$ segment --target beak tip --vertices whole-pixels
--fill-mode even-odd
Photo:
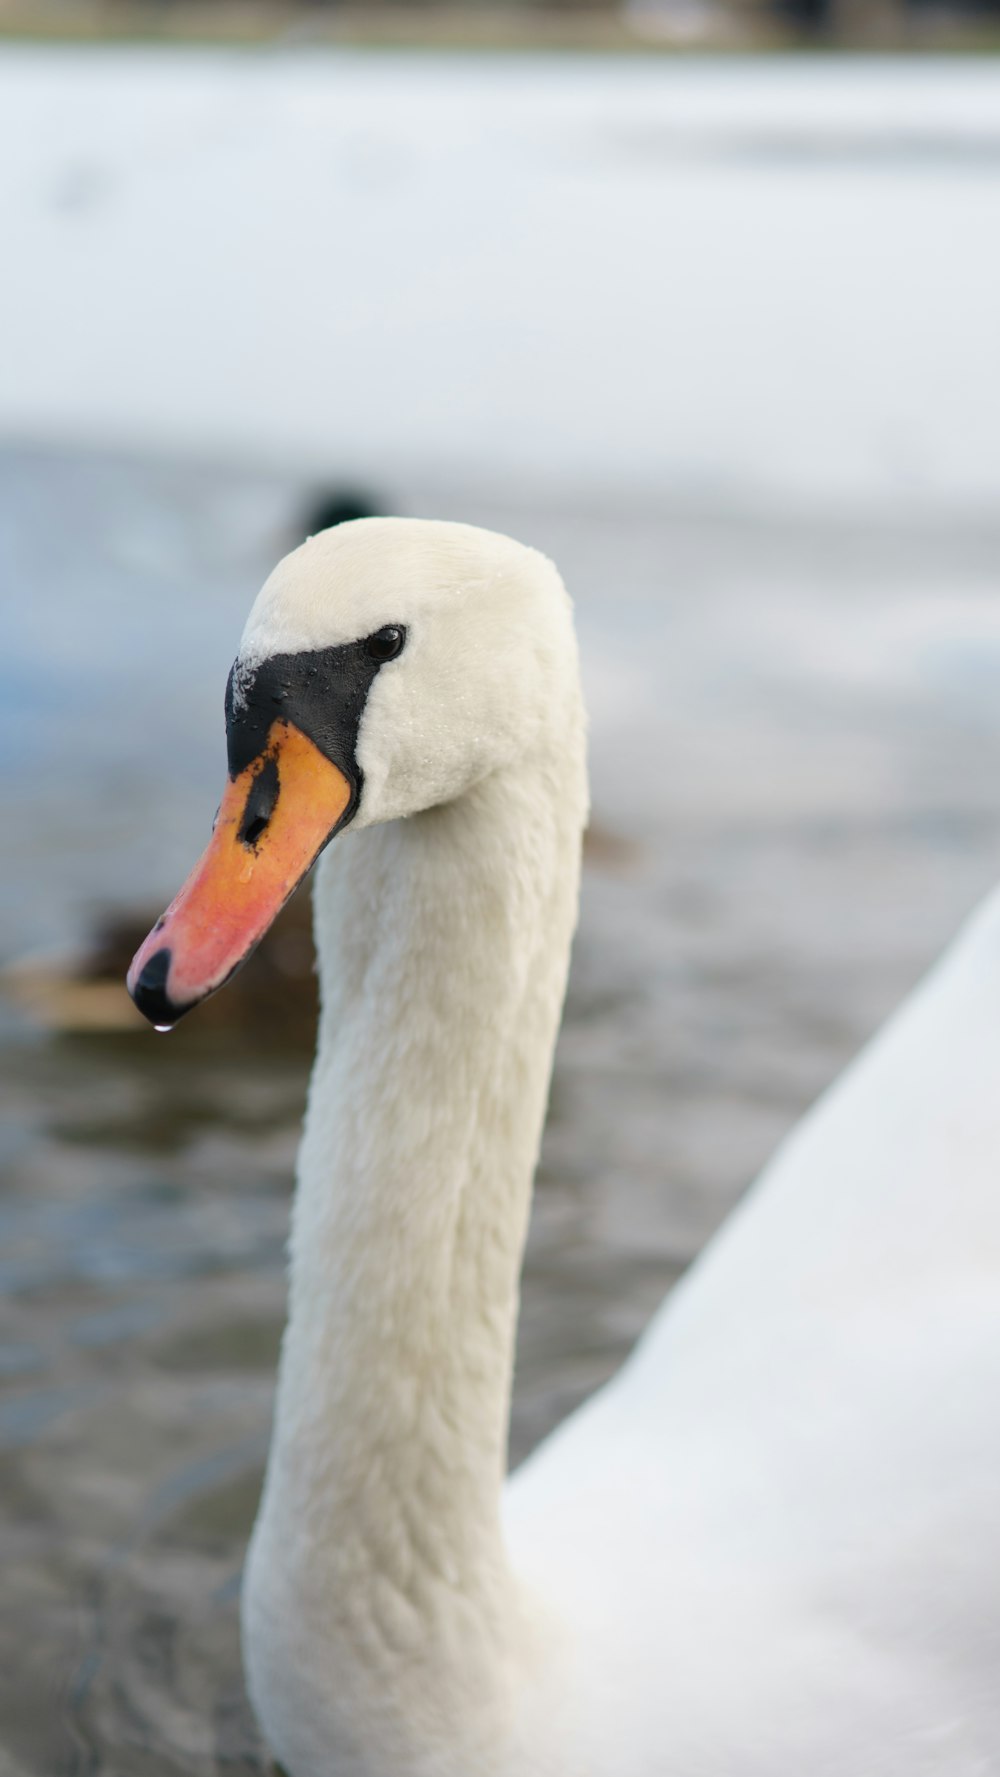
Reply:
[[[128,989],[137,1008],[150,1023],[159,1028],[171,1027],[189,1010],[190,1006],[179,1006],[172,1001],[167,990],[167,983],[172,957],[170,947],[161,947],[148,958],[137,972],[134,963],[127,979]]]

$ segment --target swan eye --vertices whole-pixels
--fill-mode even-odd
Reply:
[[[405,629],[396,625],[387,625],[368,638],[365,645],[369,657],[381,664],[398,656],[404,645],[406,633]]]

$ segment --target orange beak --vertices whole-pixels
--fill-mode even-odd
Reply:
[[[272,723],[263,752],[227,786],[209,845],[179,893],[135,955],[126,982],[138,1009],[158,1027],[167,1027],[224,984],[246,960],[353,805],[355,791],[348,779],[302,731],[284,720]]]

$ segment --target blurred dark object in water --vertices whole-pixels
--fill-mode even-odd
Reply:
[[[318,490],[313,494],[303,516],[302,525],[302,537],[309,537],[334,526],[362,518],[382,515],[387,507],[359,488],[343,487]]]
[[[827,33],[833,25],[835,8],[834,0],[773,0],[772,10],[780,21],[799,31],[817,35]]]
[[[1000,0],[769,0],[767,10],[777,23],[800,37],[831,40],[846,46],[906,44],[910,39],[909,26],[936,28],[946,32],[949,25],[957,28],[1000,17]]]
[[[148,1031],[148,1026],[135,1009],[124,986],[128,965],[157,915],[154,909],[134,912],[113,912],[102,915],[85,950],[73,958],[30,958],[6,971],[3,983],[18,1003],[43,1026],[62,1033]],[[208,1000],[199,1012],[199,1026],[237,1033],[259,1044],[279,1043],[309,1050],[314,1046],[318,999],[314,960],[311,896],[305,894],[294,897],[224,994]]]
[[[634,867],[641,856],[641,847],[636,841],[598,823],[592,819],[584,832],[583,843],[583,865],[610,874],[627,873]]]
[[[42,956],[28,958],[4,971],[1,984],[30,1016],[43,1027],[66,1034],[149,1032],[149,1026],[134,1007],[124,985],[129,963],[157,917],[155,910],[105,912],[99,916],[85,948],[73,957]],[[255,952],[230,983],[225,994],[210,998],[198,1011],[199,1028],[240,1034],[256,1044],[279,1043],[311,1051],[314,1045],[318,1000],[313,947],[311,895],[303,892],[289,902]],[[584,863],[611,874],[631,868],[638,851],[632,842],[592,822],[584,837]]]

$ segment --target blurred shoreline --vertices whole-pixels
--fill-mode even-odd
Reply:
[[[726,5],[716,0],[637,0],[627,5],[587,4],[407,4],[297,4],[280,0],[21,0],[0,0],[0,38],[83,43],[114,41],[235,45],[318,45],[503,51],[570,50],[608,54],[672,54],[882,50],[894,53],[994,54],[1000,52],[1000,21],[968,9],[944,6],[908,9],[885,2],[830,9],[830,19],[805,23],[806,8],[746,4]]]

